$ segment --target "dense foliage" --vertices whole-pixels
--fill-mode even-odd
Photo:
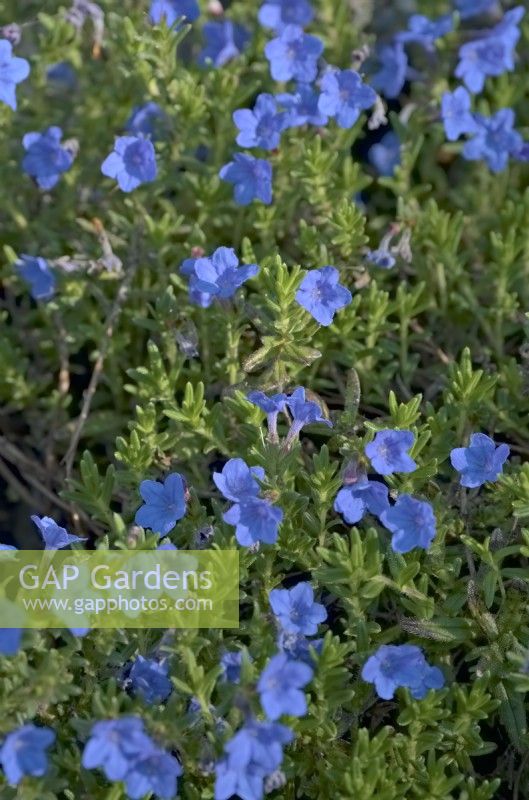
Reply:
[[[110,781],[99,767],[111,736],[123,735],[151,753],[162,797],[172,797],[171,780],[186,800],[212,799],[236,748],[254,719],[282,720],[266,730],[276,749],[268,770],[255,768],[243,797],[348,798],[356,800],[529,798],[528,674],[529,506],[529,323],[529,169],[523,142],[529,135],[529,15],[487,1],[441,1],[313,0],[314,17],[301,22],[308,34],[293,73],[280,32],[269,29],[252,0],[203,3],[193,23],[152,19],[165,1],[77,0],[70,9],[55,0],[5,0],[1,9],[2,34],[31,71],[17,63],[16,111],[1,85],[7,49],[0,50],[1,275],[0,318],[0,461],[2,541],[22,548],[38,544],[30,515],[48,516],[95,548],[157,547],[160,537],[138,518],[141,482],[182,474],[179,513],[163,532],[177,548],[240,549],[240,630],[24,631],[19,647],[0,637],[1,798],[114,800],[150,796],[134,769]],[[382,645],[406,645],[422,683],[404,682],[384,700],[371,681]],[[511,450],[487,475],[465,472],[463,448],[479,432]],[[302,583],[313,586],[302,600],[312,616],[297,642],[304,654],[289,658],[287,596],[273,593]],[[336,496],[366,473],[384,495],[385,511],[366,501],[351,525],[351,495]],[[370,444],[381,430],[411,431],[411,435],[386,472]],[[230,496],[218,475],[235,458],[265,471],[246,475],[247,495]],[[292,77],[313,83],[317,98],[309,113],[293,122]],[[40,776],[17,772],[15,731],[32,724],[55,733],[23,729]],[[411,548],[397,540],[408,494],[422,503]],[[254,191],[229,168],[237,152],[260,159]],[[208,26],[225,18],[236,23],[233,48],[222,54]],[[350,81],[358,102],[351,113],[331,66],[361,74]],[[434,32],[414,34],[408,17],[450,15]],[[286,394],[270,419],[248,393]],[[482,36],[490,59],[479,73],[467,48]],[[147,128],[130,114],[147,102],[158,104]],[[280,698],[267,689],[269,676],[291,683]],[[263,127],[245,113],[262,94]],[[131,182],[127,157],[141,166],[141,178]],[[251,520],[264,513],[259,536]],[[320,278],[309,271],[334,266]]]

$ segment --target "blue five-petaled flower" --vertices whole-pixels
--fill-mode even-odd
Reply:
[[[505,13],[501,21],[493,28],[483,33],[480,38],[463,44],[459,51],[460,60],[455,71],[456,77],[462,79],[468,89],[474,93],[482,92],[487,76],[497,76],[514,69],[514,50],[521,34],[518,25],[525,13],[521,5]]]
[[[252,264],[239,266],[239,261],[233,248],[220,247],[209,257],[203,257],[195,260],[193,266],[193,272],[196,279],[193,284],[194,289],[207,295],[221,299],[231,298],[243,284],[258,273],[259,269],[258,265]]]
[[[259,147],[269,150],[275,149],[279,145],[281,133],[287,120],[287,114],[279,110],[276,98],[272,94],[262,93],[257,98],[253,110],[245,109],[238,109],[233,114],[233,120],[239,131],[235,141],[242,147]]]
[[[284,93],[277,95],[277,100],[280,106],[286,110],[288,116],[284,127],[291,128],[307,124],[311,124],[317,126],[326,126],[329,117],[318,108],[320,94],[314,89],[312,85],[304,83],[298,83],[292,93]]]
[[[382,645],[367,661],[364,665],[361,674],[364,681],[374,684],[379,697],[386,700],[392,699],[397,688],[404,687],[408,689],[414,699],[422,700],[430,689],[441,689],[444,684],[444,676],[439,668],[430,666],[427,662],[420,648],[414,645]]]
[[[406,553],[416,548],[428,549],[436,534],[436,519],[432,506],[427,502],[416,499],[407,494],[402,494],[397,500],[395,505],[382,512],[380,519],[383,525],[393,533],[391,545],[394,552]]]
[[[402,42],[395,41],[380,47],[376,50],[376,55],[378,62],[378,68],[371,78],[371,85],[379,92],[389,99],[397,98],[401,91],[405,83],[408,72],[408,59]]]
[[[326,266],[322,268],[309,271],[303,279],[295,296],[296,301],[304,308],[323,326],[329,326],[333,321],[335,312],[350,304],[352,297],[350,290],[339,283],[340,274],[334,267]]]
[[[101,172],[106,176],[116,179],[121,190],[127,193],[132,191],[142,184],[153,181],[157,174],[157,168],[154,148],[151,140],[138,136],[124,136],[116,138],[113,152],[107,157],[101,166]]]
[[[16,92],[16,85],[24,80],[28,77],[30,70],[29,62],[25,59],[13,56],[11,42],[6,39],[0,39],[0,101],[5,103],[15,111],[17,107]]]
[[[379,517],[385,511],[389,509],[388,489],[386,485],[377,481],[369,481],[366,476],[362,476],[359,480],[340,489],[335,499],[334,510],[341,515],[348,524],[354,524],[362,519],[367,512]]]
[[[293,420],[287,438],[289,442],[296,437],[304,426],[309,424],[320,423],[332,428],[332,422],[323,416],[321,408],[317,403],[306,399],[305,389],[302,387],[297,387],[287,399],[287,406],[293,417]]]
[[[376,472],[382,475],[390,475],[394,473],[406,473],[414,471],[417,467],[416,462],[409,456],[408,452],[415,442],[415,435],[410,431],[386,429],[377,433],[373,441],[365,446],[365,452]]]
[[[23,143],[26,153],[22,162],[22,168],[24,172],[34,178],[40,188],[48,190],[56,185],[62,173],[66,172],[71,166],[73,162],[73,154],[69,149],[61,145],[62,131],[60,127],[52,126],[42,133],[31,132],[24,135]]]
[[[32,514],[31,519],[38,528],[45,545],[46,550],[62,549],[72,544],[81,542],[86,540],[75,535],[69,534],[67,530],[59,525],[51,518],[47,516],[41,517]]]
[[[468,160],[485,160],[492,172],[499,172],[505,169],[511,156],[516,157],[523,145],[523,140],[521,135],[513,129],[515,118],[514,111],[509,108],[503,108],[490,117],[486,117],[480,114],[473,114],[475,126],[472,138],[465,142],[462,152],[463,157]]]
[[[248,497],[233,505],[228,511],[223,514],[223,520],[236,528],[235,535],[237,541],[240,545],[250,547],[260,542],[267,544],[273,544],[277,541],[279,527],[283,518],[283,511],[278,507],[271,504],[268,500],[255,497]]]
[[[221,67],[241,54],[250,39],[250,34],[245,27],[229,20],[223,20],[206,23],[203,28],[203,33],[206,41],[206,45],[198,56],[198,63],[204,66],[211,64],[216,67]]]
[[[257,406],[267,414],[267,421],[269,434],[272,440],[277,440],[277,419],[279,414],[285,410],[287,398],[286,394],[280,393],[270,396],[261,391],[252,391],[247,395],[247,399],[252,403]]]
[[[327,619],[327,612],[323,605],[314,601],[314,592],[312,586],[306,582],[300,582],[291,589],[273,589],[269,595],[270,605],[283,630],[288,633],[297,633],[307,635],[312,635],[316,633],[319,624]]]
[[[235,153],[232,161],[224,165],[219,172],[219,177],[223,180],[232,184],[234,188],[234,200],[238,205],[245,206],[255,200],[259,200],[268,206],[272,201],[272,166],[268,160],[256,158],[250,154],[240,153]]]
[[[224,466],[222,472],[214,472],[213,477],[214,482],[225,498],[234,502],[241,502],[247,499],[255,497],[259,494],[260,486],[256,478],[262,482],[266,476],[263,468],[258,466],[250,467],[240,458],[232,458]]]
[[[257,689],[264,712],[270,720],[276,720],[283,714],[299,717],[307,714],[307,704],[305,694],[302,690],[313,678],[313,670],[307,663],[290,660],[285,653],[281,652],[271,658],[262,673],[257,685]]]
[[[447,139],[450,141],[455,141],[463,134],[472,133],[477,130],[477,126],[474,116],[471,111],[471,100],[470,95],[464,87],[459,87],[453,92],[445,92],[442,97],[441,102],[441,115]]]
[[[177,521],[183,517],[186,511],[185,486],[182,476],[178,473],[171,473],[165,480],[163,484],[157,481],[149,480],[142,481],[139,488],[144,504],[137,511],[135,517],[135,523],[145,528],[149,528],[155,533],[166,535],[173,529]]]
[[[338,125],[345,129],[352,127],[358,119],[362,110],[365,110],[373,106],[376,100],[376,92],[370,87],[363,83],[359,74],[352,70],[330,70],[323,77],[321,81],[321,93],[318,103],[318,109],[324,115],[335,118]]]
[[[29,723],[9,733],[4,740],[0,748],[0,761],[8,783],[12,786],[16,786],[24,776],[42,777],[48,769],[48,762],[47,751],[56,739],[56,733],[48,727],[42,727]]]
[[[316,79],[318,69],[317,62],[324,49],[322,41],[316,37],[305,33],[298,25],[287,25],[280,33],[278,37],[268,42],[265,48],[265,55],[270,63],[270,69],[273,80],[286,81],[294,79],[302,83],[309,83]]]
[[[31,256],[22,254],[19,258],[15,265],[18,272],[22,279],[29,285],[31,297],[36,300],[48,300],[54,295],[56,283],[55,276],[52,269],[49,264],[44,258]]]
[[[128,677],[131,687],[134,693],[150,704],[158,704],[164,702],[168,697],[172,690],[172,682],[168,676],[169,670],[169,666],[167,661],[159,661],[155,659],[151,659],[138,655],[134,661],[130,670]]]
[[[470,488],[476,488],[487,482],[496,481],[503,470],[503,466],[509,456],[510,450],[507,444],[496,445],[492,438],[482,433],[471,434],[469,445],[465,447],[456,448],[451,451],[450,457],[452,465],[461,475],[460,481],[461,485]]]

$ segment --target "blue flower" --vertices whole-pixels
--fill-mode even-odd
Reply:
[[[268,594],[271,607],[282,628],[285,632],[312,635],[317,632],[318,625],[326,620],[327,614],[325,607],[321,604],[314,601],[314,592],[312,586],[306,582],[300,582],[290,590],[284,589],[274,589]]]
[[[329,70],[323,77],[320,83],[321,93],[318,103],[318,110],[329,117],[334,117],[341,128],[351,128],[359,118],[361,111],[372,107],[376,100],[376,94],[372,88],[363,83],[359,74],[352,70]]]
[[[5,103],[15,111],[17,107],[16,92],[16,85],[24,80],[28,77],[30,70],[29,62],[22,58],[12,56],[12,44],[6,39],[0,39],[0,101]]]
[[[222,167],[218,176],[223,180],[233,184],[235,201],[238,205],[245,206],[255,199],[260,200],[268,206],[272,201],[272,166],[268,160],[255,158],[252,154],[236,153],[233,157],[233,161],[229,162]]]
[[[525,12],[523,8],[519,6],[505,13],[501,22],[492,29],[483,33],[482,37],[462,45],[459,51],[460,60],[455,71],[456,77],[461,78],[469,90],[474,93],[482,92],[486,77],[491,76],[497,76],[514,69],[514,49],[521,35],[518,25]]]
[[[324,49],[321,40],[314,36],[305,34],[300,26],[294,25],[287,25],[280,33],[278,37],[268,42],[265,48],[265,55],[270,63],[271,74],[274,80],[283,81],[294,79],[302,83],[310,83],[317,77],[317,62]]]
[[[464,144],[462,152],[463,157],[468,160],[485,160],[492,172],[502,172],[507,166],[510,156],[516,156],[523,144],[523,140],[520,134],[513,129],[515,119],[514,110],[505,107],[490,117],[485,117],[480,114],[475,114],[474,119],[476,126],[473,137]]]
[[[401,159],[401,141],[395,132],[389,130],[382,138],[379,142],[371,146],[368,152],[368,160],[375,168],[379,174],[384,177],[392,177],[396,168],[400,165]]]
[[[228,651],[223,653],[220,660],[220,663],[223,670],[222,676],[224,680],[230,683],[237,684],[240,682],[240,678],[243,655],[243,651],[237,650],[239,651]]]
[[[439,668],[429,666],[420,648],[414,645],[383,645],[366,661],[361,674],[364,681],[375,684],[376,691],[379,697],[386,700],[393,698],[396,689],[400,687],[408,688],[414,699],[423,699],[430,689],[441,689],[444,685],[444,676]]]
[[[237,503],[223,515],[223,520],[236,528],[235,534],[237,542],[241,545],[250,547],[259,542],[267,544],[274,544],[277,540],[279,527],[283,518],[283,513],[281,509],[272,505],[268,500],[257,498],[247,498],[242,503]]]
[[[13,655],[19,650],[23,633],[24,633],[23,629],[11,628],[0,628],[0,655],[7,656]]]
[[[428,50],[433,50],[435,41],[453,30],[452,14],[445,15],[433,20],[425,16],[418,14],[413,14],[408,21],[408,30],[397,35],[396,40],[404,43],[411,42],[420,44]]]
[[[149,17],[154,24],[159,24],[164,18],[167,26],[172,27],[176,21],[184,17],[187,22],[194,22],[200,15],[200,10],[196,0],[153,0],[150,7]]]
[[[383,512],[380,516],[381,523],[393,533],[391,544],[393,551],[401,553],[406,553],[417,547],[427,549],[436,535],[436,521],[432,506],[428,502],[418,500],[404,493],[397,500],[394,506]]]
[[[497,0],[453,0],[456,8],[460,14],[462,19],[466,19],[483,13],[488,11],[496,4]]]
[[[286,114],[278,109],[276,98],[269,93],[262,93],[257,98],[253,110],[245,109],[238,109],[233,114],[233,120],[239,131],[236,141],[241,147],[259,147],[269,150],[275,149],[279,144],[282,130],[285,128]]]
[[[177,521],[183,517],[186,511],[185,486],[182,476],[178,473],[172,473],[167,476],[163,484],[157,481],[149,480],[142,481],[139,488],[144,504],[137,511],[135,517],[135,523],[145,528],[149,528],[155,533],[166,535],[173,529]]]
[[[319,423],[332,427],[332,422],[324,417],[323,417],[320,406],[314,401],[309,401],[305,399],[305,389],[301,387],[297,387],[291,394],[287,400],[287,405],[293,417],[293,421],[287,437],[289,441],[299,434],[301,430],[305,425]]]
[[[351,292],[339,283],[340,276],[338,270],[330,266],[326,266],[320,269],[310,270],[303,279],[295,296],[296,301],[304,308],[323,326],[328,326],[333,322],[334,314],[339,310],[350,304],[352,297]]]
[[[348,524],[354,524],[362,519],[367,512],[379,517],[385,511],[389,509],[388,490],[387,486],[377,481],[369,481],[366,477],[354,484],[345,486],[338,492],[334,504],[334,510],[341,515]]]
[[[230,20],[219,21],[206,23],[203,28],[206,44],[198,57],[198,63],[202,65],[212,64],[216,67],[220,67],[240,55],[247,45],[250,39],[250,32],[243,26]]]
[[[280,393],[270,396],[270,397],[261,391],[252,391],[247,395],[247,399],[252,403],[256,405],[268,415],[273,414],[277,416],[280,412],[284,411],[287,397],[284,393]]]
[[[285,410],[287,395],[280,393],[268,397],[264,392],[258,391],[252,391],[247,395],[247,399],[252,403],[262,409],[267,415],[267,420],[269,435],[273,441],[277,441],[277,420],[279,413]]]
[[[314,664],[315,659],[312,650],[319,655],[322,649],[324,641],[323,639],[307,639],[303,634],[289,633],[281,629],[278,634],[277,641],[278,648],[287,655],[289,659],[297,661],[302,661],[310,666]]]
[[[66,90],[73,89],[76,87],[77,79],[76,71],[69,62],[63,61],[51,65],[46,72],[46,76],[49,81],[56,84],[58,88]]]
[[[408,68],[408,59],[402,42],[394,42],[378,48],[376,54],[379,65],[378,69],[372,77],[371,82],[372,86],[379,92],[389,99],[397,98],[405,84]]]
[[[48,766],[47,750],[55,740],[56,736],[53,730],[47,727],[39,727],[31,723],[22,726],[7,735],[0,749],[0,761],[8,783],[12,786],[16,786],[24,776],[41,777],[47,772]]]
[[[176,758],[158,747],[151,746],[151,751],[141,755],[137,760],[133,761],[124,779],[128,797],[132,800],[141,800],[148,795],[155,796],[164,800],[171,800],[177,796],[177,778],[183,774],[182,766]]]
[[[202,291],[197,287],[198,279],[195,274],[195,264],[197,260],[196,258],[188,258],[183,261],[180,267],[180,273],[189,278],[189,295],[191,302],[203,308],[208,308],[211,304],[213,302],[214,296],[207,292]]]
[[[159,105],[155,101],[150,101],[142,105],[135,107],[132,112],[125,125],[125,129],[134,136],[141,137],[149,137],[154,140],[157,138],[163,124],[167,119],[166,115]]]
[[[320,111],[319,106],[319,94],[310,84],[299,83],[293,93],[285,93],[277,95],[277,101],[287,111],[287,121],[284,127],[297,127],[307,124],[311,124],[317,126],[325,126],[328,121],[328,116]]]
[[[260,676],[257,687],[263,709],[269,719],[276,720],[283,714],[299,717],[307,714],[307,704],[305,694],[302,690],[313,678],[313,670],[307,663],[290,660],[286,654],[282,652],[272,657]]]
[[[397,261],[388,248],[380,247],[375,250],[368,250],[365,254],[365,260],[377,267],[384,269],[390,269],[394,267]]]
[[[463,87],[458,87],[453,93],[447,92],[444,93],[441,100],[441,115],[445,130],[446,136],[449,141],[455,141],[463,134],[476,132],[477,126],[474,116],[471,112],[471,99],[467,90]]]
[[[257,478],[262,482],[266,476],[263,468],[258,466],[249,467],[242,458],[232,458],[225,464],[221,473],[217,472],[213,473],[213,479],[217,487],[224,497],[235,502],[242,502],[247,499],[255,497],[259,494],[260,488],[259,483],[254,479]]]
[[[124,716],[117,719],[100,721],[94,724],[88,741],[85,746],[82,757],[82,766],[87,769],[101,768],[108,779],[112,781],[123,780],[133,765],[140,759],[152,752],[155,748],[154,744],[144,729],[143,721],[139,717],[131,716]]]
[[[61,174],[69,169],[73,162],[73,154],[66,148],[61,146],[62,130],[56,126],[51,126],[43,133],[33,132],[27,133],[22,140],[26,153],[22,162],[22,168],[24,172],[34,178],[40,188],[45,189],[52,189],[57,183]]]
[[[139,694],[146,703],[153,704],[158,704],[164,702],[168,697],[172,690],[172,684],[168,676],[169,669],[167,661],[160,662],[154,659],[149,659],[142,656],[138,655],[133,664],[128,677],[131,686],[135,694]]]
[[[62,549],[74,543],[86,541],[86,538],[81,538],[75,535],[69,534],[66,529],[56,524],[54,520],[46,516],[41,518],[36,515],[32,515],[31,519],[38,528],[44,542],[46,550],[51,550]]]
[[[250,763],[243,768],[230,764],[229,758],[223,758],[217,763],[215,768],[216,776],[214,800],[229,800],[234,796],[247,800],[262,800],[264,791],[263,787],[264,777],[262,770]]]
[[[157,168],[153,144],[149,139],[133,136],[116,137],[114,150],[105,160],[101,166],[102,175],[116,179],[120,188],[124,192],[130,192],[142,184],[153,181],[157,175]]]
[[[249,720],[225,746],[225,756],[216,766],[215,800],[227,800],[235,795],[245,800],[263,800],[263,778],[274,772],[281,765],[283,758],[283,746],[290,743],[294,737],[293,731],[279,723]]]
[[[314,16],[313,8],[308,0],[265,0],[258,13],[258,19],[261,25],[278,31],[288,25],[294,25],[303,27],[309,24],[312,20]]]
[[[245,282],[258,273],[259,268],[256,264],[244,265],[239,268],[239,261],[233,248],[220,247],[208,258],[199,258],[195,260],[193,268],[196,279],[195,288],[199,291],[221,299],[232,297],[235,293]]]
[[[30,293],[34,300],[46,300],[51,298],[55,292],[56,283],[55,276],[47,261],[40,257],[35,257],[23,254],[16,263],[16,268],[20,276],[30,287]]]
[[[269,774],[281,765],[283,758],[283,746],[292,742],[294,738],[293,732],[285,726],[275,722],[251,720],[225,745],[225,751],[231,764],[240,768],[252,764],[265,774]]]
[[[510,454],[510,449],[507,444],[496,445],[493,439],[483,433],[476,433],[471,435],[468,447],[455,448],[451,451],[450,458],[453,467],[461,473],[460,485],[470,488],[476,488],[487,482],[495,482],[503,470],[503,466]]]
[[[415,437],[411,431],[406,431],[386,429],[378,432],[373,441],[365,446],[365,452],[376,472],[382,475],[390,475],[396,472],[408,473],[414,471],[417,467],[416,463],[406,452],[414,445]]]

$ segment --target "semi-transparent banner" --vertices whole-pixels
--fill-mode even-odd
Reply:
[[[142,551],[18,551],[0,551],[0,628],[238,628],[239,600],[239,567],[237,550],[182,551],[164,550]]]

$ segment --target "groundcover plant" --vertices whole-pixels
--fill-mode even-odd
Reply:
[[[264,797],[369,800],[529,798],[529,735],[527,731],[529,546],[529,318],[529,9],[526,2],[486,0],[209,0],[74,0],[5,0],[0,9],[0,223],[2,237],[0,315],[0,523],[2,548],[238,549],[240,561],[240,627],[236,629],[0,630],[0,798],[21,800],[258,799]]]

